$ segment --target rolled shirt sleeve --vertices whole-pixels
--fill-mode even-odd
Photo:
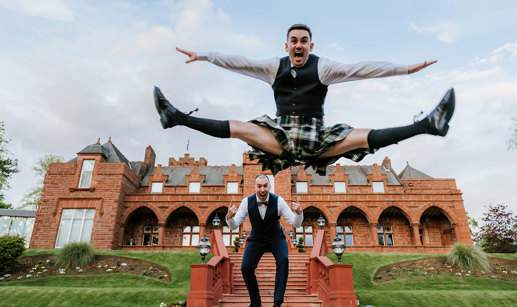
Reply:
[[[283,198],[279,196],[278,202],[278,206],[279,216],[283,216],[289,224],[296,228],[300,227],[303,221],[303,210],[301,215],[299,215],[292,211],[288,204],[286,202]]]
[[[225,218],[226,220],[227,225],[229,226],[232,231],[238,228],[243,221],[244,221],[248,214],[248,203],[247,198],[244,198],[241,202],[241,203],[236,214],[230,219]]]

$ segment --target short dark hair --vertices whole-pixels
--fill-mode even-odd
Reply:
[[[289,33],[293,30],[304,30],[308,31],[309,35],[309,37],[312,41],[312,33],[310,29],[307,25],[303,24],[294,24],[288,29],[287,34],[287,39],[289,39]]]

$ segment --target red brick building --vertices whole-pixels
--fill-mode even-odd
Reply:
[[[261,165],[249,160],[247,154],[243,154],[243,163],[239,166],[209,166],[204,158],[196,160],[187,154],[178,160],[170,158],[167,166],[155,165],[155,154],[151,146],[146,147],[144,161],[130,163],[111,141],[102,145],[98,142],[83,149],[69,162],[52,164],[47,174],[30,244],[31,248],[47,248],[60,247],[71,241],[88,241],[97,249],[193,249],[205,232],[209,234],[213,228],[212,221],[216,215],[222,219],[222,226],[230,201],[239,204],[242,198],[252,194],[255,176],[261,172]],[[326,222],[324,227],[329,232],[328,243],[338,234],[347,243],[347,251],[383,251],[438,253],[446,252],[450,244],[457,242],[472,244],[461,192],[457,187],[454,179],[435,179],[409,166],[397,174],[392,168],[390,160],[386,157],[381,165],[353,166],[339,164],[327,167],[327,176],[320,176],[309,169],[294,167],[281,172],[272,179],[274,193],[283,196],[288,203],[296,199],[301,203],[305,217],[302,227],[295,229],[283,223],[285,232],[292,231],[298,237],[303,236],[309,250],[318,227],[317,220],[322,215]],[[248,219],[235,233],[223,226],[224,241],[229,247],[235,237],[240,237],[251,228]]]

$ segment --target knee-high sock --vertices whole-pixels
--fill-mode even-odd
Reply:
[[[229,138],[231,134],[230,133],[230,126],[228,120],[219,120],[200,118],[192,116],[179,112],[177,112],[178,116],[178,123],[180,124],[199,131],[212,136],[222,138]]]
[[[423,120],[416,122],[411,125],[399,127],[389,128],[383,129],[371,130],[367,138],[368,144],[370,149],[376,149],[388,146],[389,145],[398,143],[398,142],[420,134],[431,133],[431,127],[427,118],[424,118]]]

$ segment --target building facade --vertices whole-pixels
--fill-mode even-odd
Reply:
[[[288,203],[299,200],[305,215],[302,227],[295,229],[281,220],[284,231],[304,240],[306,248],[310,250],[318,228],[317,219],[324,217],[329,244],[336,235],[342,237],[347,246],[347,251],[445,253],[454,242],[472,244],[461,192],[457,187],[454,179],[435,179],[409,166],[397,174],[393,169],[387,156],[380,165],[353,166],[336,164],[328,167],[326,176],[322,176],[302,167],[293,167],[280,172],[274,177],[244,153],[242,166],[209,166],[205,158],[196,160],[187,154],[177,160],[170,158],[167,166],[155,165],[155,153],[151,146],[146,147],[144,161],[129,162],[110,140],[104,144],[97,143],[88,146],[78,153],[76,158],[68,162],[52,164],[47,174],[30,244],[31,248],[48,248],[61,247],[72,241],[90,242],[95,249],[194,249],[205,232],[208,236],[214,227],[212,221],[216,216],[220,218],[225,244],[231,247],[235,238],[245,237],[251,228],[248,218],[239,229],[231,231],[223,222],[230,203],[239,204],[242,198],[254,193],[254,177],[262,172],[269,175],[274,193],[284,197]]]

